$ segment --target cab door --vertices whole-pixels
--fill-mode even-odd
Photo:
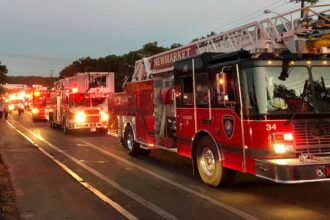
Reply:
[[[210,70],[205,63],[204,68],[196,68],[193,72],[195,80],[195,101],[196,111],[195,115],[196,125],[196,132],[207,132],[213,138],[220,149],[223,162],[225,167],[237,170],[242,170],[243,158],[243,145],[240,112],[239,90],[238,88],[237,69],[235,64],[224,66],[220,65]]]
[[[176,116],[176,145],[178,153],[179,154],[189,157],[191,156],[191,150],[192,138],[196,132],[197,127],[195,122],[195,91],[194,84],[195,81],[193,73],[194,69],[193,69],[195,61],[194,59],[189,59],[176,63],[174,69],[174,82],[175,94]]]
[[[217,93],[216,101],[212,102],[212,119],[214,122],[213,128],[215,132],[215,138],[218,142],[223,154],[223,163],[225,167],[241,171],[244,169],[244,142],[243,137],[244,129],[241,129],[243,125],[241,115],[240,92],[239,88],[238,67],[237,63],[230,65],[220,66],[217,71],[210,74],[212,88],[214,86],[216,87],[211,89]]]

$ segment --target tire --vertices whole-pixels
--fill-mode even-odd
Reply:
[[[152,150],[148,150],[140,148],[140,154],[143,156],[148,157],[150,155],[151,151]]]
[[[70,134],[70,130],[67,126],[66,124],[66,120],[64,117],[63,122],[63,133],[66,135]]]
[[[141,151],[140,150],[139,144],[135,142],[134,137],[133,131],[131,127],[132,126],[128,126],[125,131],[124,138],[124,145],[127,150],[129,155],[132,156],[137,156],[139,155]]]
[[[49,121],[49,126],[52,128],[54,128],[54,125],[53,118],[50,114],[48,117]]]
[[[220,159],[219,151],[217,147],[211,138],[207,136],[203,136],[200,140],[197,145],[196,154],[196,161],[199,174],[202,180],[205,184],[210,186],[217,187],[225,185],[233,181],[233,178],[235,174],[235,171],[224,168]]]
[[[108,133],[108,129],[106,129],[102,128],[102,130],[101,128],[99,132],[102,134],[106,135]]]

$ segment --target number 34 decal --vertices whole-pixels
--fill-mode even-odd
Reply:
[[[275,130],[273,131],[277,130],[277,128],[276,124],[266,124],[266,130],[268,131]]]

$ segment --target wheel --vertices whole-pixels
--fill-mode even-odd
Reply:
[[[52,118],[49,114],[48,119],[49,125],[52,129],[53,127],[53,123]]]
[[[66,123],[66,119],[64,117],[63,122],[63,133],[66,135],[70,133],[70,129],[68,128]]]
[[[56,128],[56,126],[53,119],[53,115],[49,115],[48,119],[49,117],[49,126],[54,129]]]
[[[138,156],[140,152],[140,149],[139,144],[134,141],[134,137],[132,129],[129,125],[125,131],[124,138],[124,144],[126,148],[128,151],[129,155],[134,156]]]
[[[144,149],[140,148],[140,154],[143,156],[148,157],[150,155],[151,151],[151,150]]]
[[[56,127],[53,119],[51,117],[49,123],[51,128],[55,129]]]
[[[200,140],[197,145],[196,156],[196,160],[199,173],[202,180],[205,184],[210,186],[217,187],[221,185],[224,185],[232,181],[234,176],[235,172],[226,168],[224,168],[220,159],[220,154],[218,149],[214,142],[207,136],[203,136]]]
[[[107,134],[108,133],[108,129],[104,128],[102,128],[102,130],[101,128],[99,132],[102,134]]]

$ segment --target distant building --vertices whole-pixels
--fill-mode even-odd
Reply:
[[[8,90],[18,90],[27,89],[28,87],[27,85],[23,84],[10,84],[6,83],[8,84],[3,84],[3,87]]]

